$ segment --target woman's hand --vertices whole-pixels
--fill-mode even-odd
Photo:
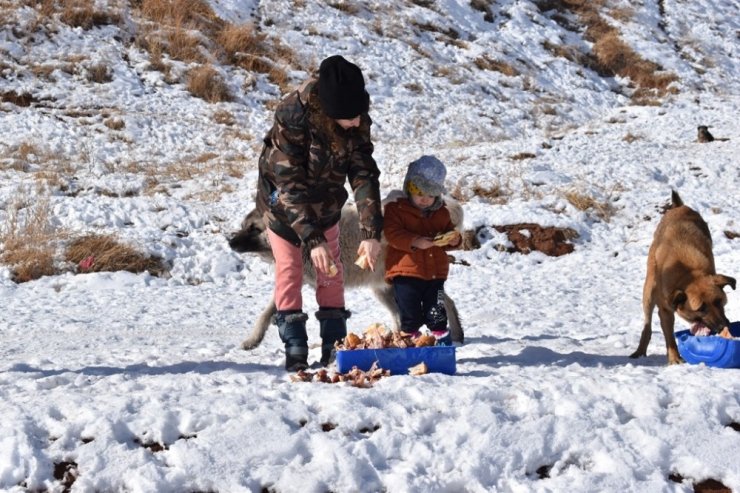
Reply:
[[[316,270],[326,275],[330,275],[331,267],[334,263],[329,251],[328,245],[325,243],[320,243],[310,251],[311,260]]]
[[[374,271],[377,260],[381,250],[380,242],[375,239],[368,239],[361,242],[357,251],[358,257],[364,256],[367,258],[368,264],[371,270]]]

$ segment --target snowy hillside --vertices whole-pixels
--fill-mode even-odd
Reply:
[[[740,370],[686,364],[667,367],[664,340],[655,314],[648,358],[632,360],[642,325],[641,297],[648,247],[672,189],[705,218],[712,234],[717,271],[740,278],[740,165],[740,40],[737,1],[425,0],[398,1],[214,0],[70,0],[38,3],[0,0],[0,439],[0,489],[4,491],[188,491],[361,492],[698,491],[721,482],[726,491],[740,491]],[[362,67],[371,99],[372,129],[383,194],[400,187],[409,161],[433,153],[448,165],[448,187],[464,206],[465,229],[477,235],[481,248],[458,252],[446,286],[462,316],[467,343],[457,348],[457,375],[391,376],[364,390],[341,384],[293,383],[282,368],[284,350],[274,327],[255,351],[238,348],[271,297],[273,270],[259,256],[232,252],[227,243],[254,202],[257,158],[277,100],[335,53]],[[70,252],[75,241],[92,234],[116,239],[149,262],[149,272],[90,272]],[[522,223],[572,229],[573,253],[558,257],[506,252],[510,240],[494,227]],[[349,329],[358,332],[374,322],[390,323],[390,316],[367,290],[348,292]],[[727,318],[740,321],[740,293],[728,289]],[[319,360],[318,323],[310,316],[310,361]],[[697,126],[708,125],[715,141],[698,143]],[[305,312],[316,311],[312,290],[304,289]]]

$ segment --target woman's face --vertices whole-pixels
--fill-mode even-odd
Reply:
[[[348,130],[355,127],[359,127],[360,123],[360,114],[354,118],[350,119],[336,119],[337,124],[345,130]]]

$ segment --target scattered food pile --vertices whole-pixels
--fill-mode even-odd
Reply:
[[[338,351],[366,349],[408,348],[431,346],[436,345],[436,339],[432,334],[414,337],[410,333],[390,331],[383,324],[375,323],[367,327],[363,332],[362,337],[350,332],[343,340],[337,341],[335,346]],[[383,377],[390,376],[390,371],[377,367],[377,360],[368,371],[361,370],[356,367],[344,374],[335,372],[330,372],[326,369],[320,369],[314,372],[302,369],[290,377],[292,382],[310,382],[333,383],[347,382],[355,387],[364,388],[370,387],[378,380]],[[423,362],[409,369],[409,374],[416,376],[429,373],[427,365]]]
[[[362,337],[350,332],[343,340],[336,343],[336,347],[337,351],[346,350],[370,349],[405,348],[433,346],[436,344],[436,338],[430,334],[416,336],[401,331],[397,332],[388,330],[383,324],[375,323],[367,327],[363,332]]]
[[[390,371],[380,368],[374,363],[372,367],[367,371],[362,371],[355,367],[345,374],[330,372],[325,369],[321,369],[315,372],[304,370],[298,371],[295,375],[291,375],[291,381],[296,382],[310,382],[335,383],[346,382],[355,387],[364,388],[369,388],[382,377],[390,376]]]

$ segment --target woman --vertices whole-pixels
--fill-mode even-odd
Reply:
[[[357,253],[366,256],[373,271],[379,253],[382,222],[378,177],[380,173],[372,156],[373,146],[370,136],[369,99],[361,69],[340,56],[332,56],[321,62],[318,79],[311,78],[284,98],[276,108],[274,125],[267,134],[259,163],[259,175],[256,205],[265,223],[275,261],[275,286],[276,320],[286,353],[285,369],[295,371],[306,368],[308,352],[306,325],[307,315],[303,313],[301,292],[303,271],[302,247],[308,251],[317,274],[316,299],[319,307],[315,317],[319,320],[322,343],[321,363],[326,366],[333,360],[334,343],[346,336],[346,320],[349,316],[344,300],[343,266],[340,259],[338,225],[342,207],[349,196],[344,183],[349,180],[360,218],[363,238]]]

